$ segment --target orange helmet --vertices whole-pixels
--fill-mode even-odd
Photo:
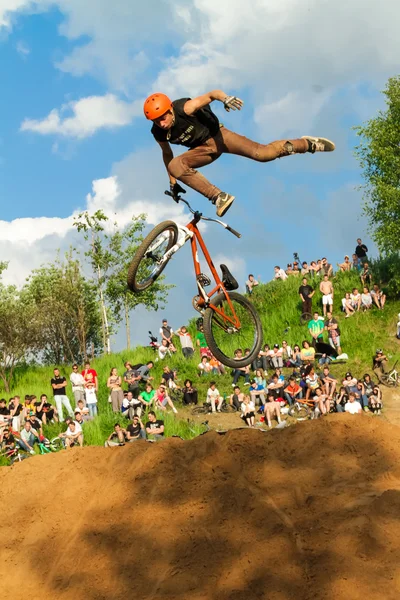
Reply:
[[[148,120],[153,120],[159,117],[164,114],[169,110],[172,109],[172,101],[165,95],[161,93],[155,93],[150,96],[145,100],[144,107],[144,114]]]

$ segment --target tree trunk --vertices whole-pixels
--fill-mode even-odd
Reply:
[[[125,296],[124,302],[125,312],[125,323],[126,331],[127,345],[127,349],[130,349],[131,345],[130,328],[129,308],[128,305],[127,297]]]

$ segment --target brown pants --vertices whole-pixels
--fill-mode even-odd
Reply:
[[[212,184],[200,173],[196,169],[212,163],[223,153],[228,153],[246,157],[261,162],[266,162],[295,153],[304,153],[308,151],[308,143],[306,139],[284,140],[275,141],[266,145],[260,144],[227,129],[221,125],[220,132],[213,138],[208,139],[205,143],[182,154],[172,159],[168,166],[170,175],[210,199],[214,201],[222,190]]]

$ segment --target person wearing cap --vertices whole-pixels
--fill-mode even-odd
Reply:
[[[343,263],[337,263],[337,266],[340,268],[341,272],[351,271],[352,265],[351,263],[348,255],[345,255]]]
[[[388,361],[387,356],[383,353],[382,349],[377,349],[375,356],[373,356],[373,369],[378,378],[379,382],[381,382],[381,375],[388,373]]]
[[[273,348],[270,352],[270,361],[274,368],[283,368],[283,349],[278,346],[280,345],[276,344],[275,343]]]
[[[342,382],[343,387],[345,387],[347,392],[351,391],[355,392],[356,387],[358,382],[357,378],[353,377],[351,372],[347,372],[343,381]]]
[[[297,261],[294,261],[293,264],[293,269],[292,273],[293,275],[298,276],[301,274],[301,270],[299,269],[299,265]]]

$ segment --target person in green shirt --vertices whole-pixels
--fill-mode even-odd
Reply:
[[[211,352],[207,344],[202,325],[199,325],[199,330],[197,334],[196,335],[196,345],[199,347],[200,351],[200,355],[201,357],[205,356],[209,358],[211,358]]]
[[[143,404],[143,408],[146,410],[153,404],[154,400],[155,391],[152,386],[153,385],[147,384],[145,390],[146,391],[142,391],[138,398],[142,403]]]
[[[308,325],[308,329],[313,340],[313,345],[317,342],[322,342],[323,340],[324,323],[324,319],[319,316],[318,312],[314,312],[313,319],[309,321]]]

